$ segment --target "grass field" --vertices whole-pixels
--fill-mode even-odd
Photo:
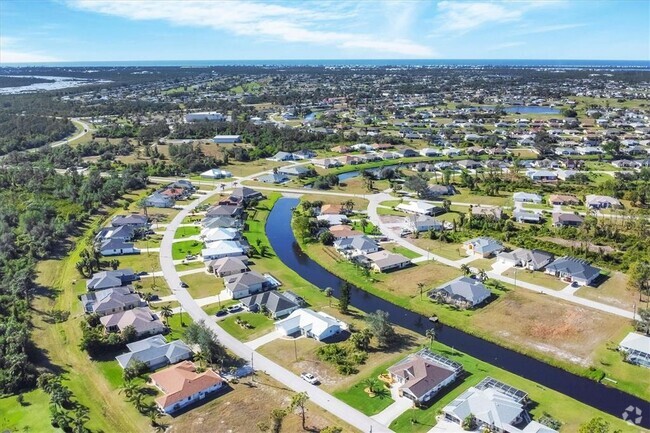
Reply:
[[[388,250],[395,253],[400,254],[410,259],[414,259],[420,257],[422,257],[417,253],[411,250],[404,247],[395,245],[391,245],[386,248]]]
[[[179,260],[184,259],[188,255],[198,255],[204,247],[204,245],[202,242],[193,240],[188,240],[186,241],[174,242],[172,245],[172,258],[175,260]]]
[[[57,433],[63,430],[50,426],[50,413],[49,408],[50,400],[49,395],[38,389],[21,394],[25,402],[22,406],[18,401],[16,396],[0,398],[0,431],[17,432],[32,432],[37,433],[54,432]]]
[[[628,276],[621,272],[612,272],[605,281],[595,288],[587,286],[581,287],[576,293],[576,295],[582,297],[629,310],[633,309],[635,304],[641,306],[638,292],[628,288]]]
[[[196,261],[192,261],[184,263],[179,264],[175,266],[176,270],[180,272],[183,271],[191,270],[195,269],[204,268],[205,264],[200,260]]]
[[[459,193],[454,195],[449,198],[452,202],[459,202],[473,204],[494,205],[501,206],[505,206],[511,198],[511,195],[501,194],[498,196],[491,196],[472,194],[469,190],[461,188],[457,188]]]
[[[137,273],[142,271],[151,272],[160,270],[159,254],[155,252],[146,253],[148,252],[143,252],[139,254],[117,256],[113,257],[118,260],[120,268],[129,268]]]
[[[523,269],[517,269],[516,276],[517,281],[521,281],[542,286],[554,290],[562,290],[569,284],[562,281],[558,278],[540,271],[531,271]],[[512,268],[502,273],[502,275],[511,278],[515,278],[515,273]]]
[[[274,326],[274,321],[271,319],[260,313],[243,312],[234,314],[218,322],[219,325],[230,334],[241,341],[249,341],[262,336],[272,330]],[[241,326],[236,323],[237,318],[249,323],[252,328],[246,328]]]
[[[456,260],[467,257],[462,244],[453,243],[449,243],[428,239],[425,237],[420,237],[416,239],[409,239],[409,241],[419,247],[429,251],[435,254],[451,260]]]
[[[199,235],[201,230],[199,226],[180,226],[176,231],[174,235],[174,239],[180,239],[188,237],[193,236]]]
[[[219,294],[224,289],[223,278],[218,278],[213,274],[206,274],[204,271],[199,273],[186,275],[181,277],[181,281],[185,282],[189,286],[187,290],[191,294],[193,298],[198,299]]]

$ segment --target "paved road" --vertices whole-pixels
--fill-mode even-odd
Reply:
[[[186,290],[180,287],[181,282],[178,273],[175,268],[171,253],[174,234],[176,230],[185,217],[189,215],[191,210],[201,203],[214,195],[220,193],[220,188],[197,199],[183,209],[167,226],[160,247],[160,263],[163,275],[184,310],[195,321],[202,321],[215,332],[221,342],[237,356],[251,361],[256,370],[265,372],[278,381],[297,392],[307,392],[312,402],[335,415],[344,421],[364,432],[371,429],[375,433],[387,433],[392,431],[379,422],[370,418],[317,387],[309,384],[290,371],[268,359],[233,337],[216,324],[214,320],[208,316]],[[260,174],[254,174],[251,178]]]
[[[78,139],[91,132],[92,125],[79,118],[71,118],[70,120],[75,124],[80,124],[83,129],[71,137],[69,137],[63,140],[56,142],[50,144],[50,147],[58,147],[63,145],[67,143]],[[29,149],[32,150],[37,150],[35,149]]]

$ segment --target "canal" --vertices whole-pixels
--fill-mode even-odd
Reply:
[[[464,353],[559,392],[609,414],[620,418],[629,406],[641,408],[644,413],[641,423],[643,427],[650,428],[650,404],[642,399],[586,378],[581,377],[533,358],[505,348],[454,328],[442,325],[437,331],[437,340],[442,343]],[[321,266],[303,253],[294,236],[291,226],[292,209],[298,204],[299,200],[294,198],[283,198],[277,201],[267,220],[266,229],[270,244],[282,262],[295,271],[303,278],[321,289],[330,286],[333,290],[334,296],[338,297],[342,280]],[[427,317],[393,304],[381,298],[355,287],[351,292],[351,305],[365,312],[380,310],[388,312],[393,323],[409,330],[423,334],[431,325]]]

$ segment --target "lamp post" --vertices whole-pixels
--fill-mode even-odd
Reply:
[[[517,287],[517,269],[514,269],[514,286],[516,290]]]

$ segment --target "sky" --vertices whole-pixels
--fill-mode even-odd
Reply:
[[[366,59],[525,59],[650,60],[650,0],[534,0],[472,1],[450,0],[432,1],[314,0],[270,1],[118,0],[0,0],[0,63],[185,60]]]

